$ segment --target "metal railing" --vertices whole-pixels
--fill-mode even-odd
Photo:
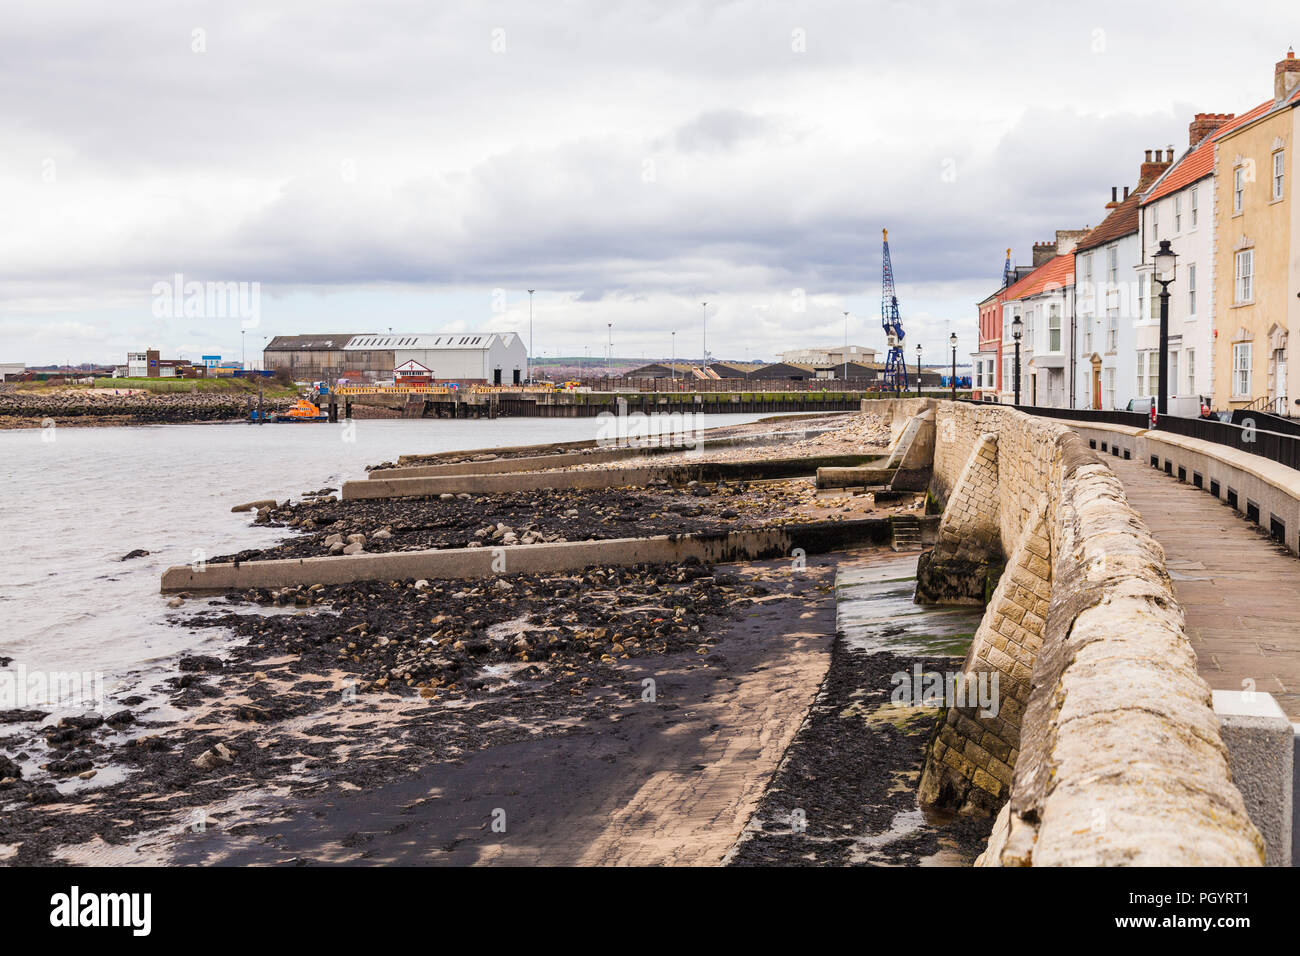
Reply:
[[[1151,430],[1148,414],[1134,412],[1016,406],[1021,412],[1055,419],[1123,425],[1146,429],[1156,432],[1164,431],[1210,442],[1274,461],[1287,467],[1300,470],[1300,426],[1261,412],[1247,412],[1243,410],[1234,413],[1235,423],[1223,422],[1216,418],[1191,418],[1169,415],[1159,416],[1157,427]],[[1269,429],[1273,427],[1286,428],[1287,432]]]

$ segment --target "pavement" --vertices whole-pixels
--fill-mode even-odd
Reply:
[[[1123,482],[1128,498],[1164,550],[1177,597],[1185,612],[1187,633],[1198,656],[1198,672],[1214,690],[1251,690],[1272,693],[1292,723],[1300,719],[1300,561],[1232,508],[1209,494],[1138,462],[1113,459],[1106,461]]]

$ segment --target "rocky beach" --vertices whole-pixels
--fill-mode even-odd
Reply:
[[[854,748],[852,788],[825,780],[816,790],[837,809],[818,816],[818,826],[886,830],[906,802],[929,724],[838,718],[861,687],[911,662],[868,660],[837,646],[834,585],[836,555],[716,566],[695,561],[463,579],[380,581],[267,589],[171,598],[175,626],[222,636],[220,652],[181,654],[155,692],[110,698],[101,709],[50,721],[41,709],[0,711],[0,861],[12,863],[638,862],[789,863],[921,863],[946,846],[960,862],[970,841],[921,828],[888,852],[857,855],[835,840],[794,841],[776,835],[786,795],[829,773],[816,756],[830,738]],[[328,487],[250,510],[252,523],[285,533],[279,544],[209,559],[216,562],[409,550],[485,547],[707,531],[915,511],[924,504],[918,495],[877,508],[871,495],[820,494],[809,479],[343,501]],[[879,422],[841,419],[827,440],[860,447],[861,436],[881,434]],[[515,829],[492,829],[496,811],[515,821]]]
[[[236,391],[157,391],[128,387],[57,387],[37,389],[0,384],[0,429],[49,427],[50,421],[59,426],[96,427],[142,424],[173,424],[246,420],[259,401],[256,386]],[[263,406],[268,412],[286,410],[294,401],[277,391],[263,396]]]

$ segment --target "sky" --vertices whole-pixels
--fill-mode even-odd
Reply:
[[[962,362],[975,347],[976,302],[996,288],[1008,245],[1021,265],[1054,230],[1097,225],[1112,187],[1135,183],[1144,150],[1171,146],[1182,153],[1193,112],[1242,112],[1272,95],[1272,66],[1300,36],[1295,3],[1252,2],[1252,21],[1278,28],[1222,30],[1222,3],[782,2],[313,2],[95,2],[10,5],[0,50],[0,363],[124,362],[126,351],[160,347],[165,357],[254,356],[272,335],[335,331],[530,331],[535,355],[595,355],[698,358],[705,346],[714,358],[768,360],[784,349],[841,344],[851,342],[881,350],[881,228],[888,228],[909,360],[920,342],[927,360],[946,360],[948,334],[957,333]]]

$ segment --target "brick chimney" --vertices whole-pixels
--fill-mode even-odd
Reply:
[[[1118,191],[1119,187],[1115,186],[1112,186],[1112,191],[1111,200],[1106,205],[1105,209],[1112,209],[1117,207],[1120,203],[1118,196]]]
[[[1168,168],[1172,161],[1172,147],[1168,152],[1168,159],[1165,158],[1166,154],[1164,150],[1147,150],[1145,154],[1145,160],[1140,166],[1138,190],[1145,188]],[[1151,157],[1154,151],[1155,157]]]
[[[1032,249],[1032,267],[1037,268],[1057,255],[1056,244],[1054,241],[1046,241],[1042,242],[1034,242]]]
[[[1189,126],[1189,148],[1196,146],[1207,136],[1213,133],[1230,120],[1234,118],[1235,114],[1229,113],[1197,113]]]
[[[1275,101],[1281,101],[1294,91],[1300,82],[1300,61],[1295,56],[1294,49],[1288,49],[1286,58],[1278,62],[1275,66],[1274,88],[1275,92]]]

